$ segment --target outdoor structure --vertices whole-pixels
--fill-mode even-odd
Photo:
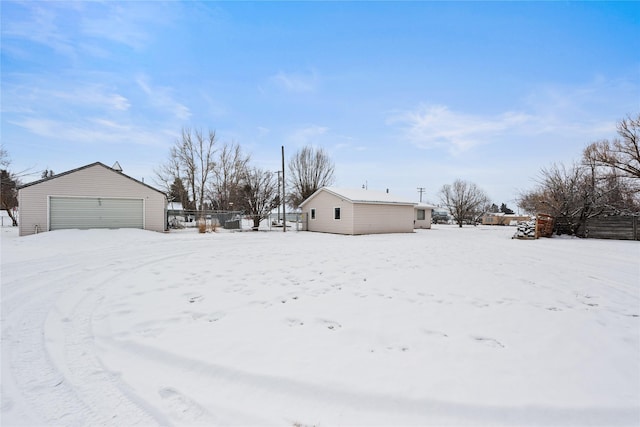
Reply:
[[[118,162],[112,168],[97,162],[21,186],[18,191],[19,213],[19,235],[24,236],[41,232],[64,229],[119,228],[136,228],[163,232],[166,228],[166,198],[164,193],[122,173]]]
[[[432,212],[435,207],[424,203],[419,203],[415,207],[414,229],[430,229],[432,222]]]
[[[311,231],[352,235],[384,233],[404,233],[413,232],[415,209],[416,203],[395,197],[388,193],[361,189],[341,189],[333,187],[323,187],[314,193],[302,203],[300,207],[306,220],[306,230]]]
[[[507,214],[500,212],[497,213],[487,213],[482,216],[482,225],[515,225],[519,222],[525,221],[529,221],[532,216],[524,215]]]

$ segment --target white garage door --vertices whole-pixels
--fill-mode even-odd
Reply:
[[[50,230],[71,229],[110,228],[143,228],[143,199],[97,198],[71,197],[50,197]]]

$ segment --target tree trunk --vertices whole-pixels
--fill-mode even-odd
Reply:
[[[16,218],[13,214],[11,209],[5,209],[5,210],[12,221],[12,226],[18,226],[18,223]]]
[[[258,230],[260,223],[261,218],[258,216],[254,216],[253,219],[253,230],[256,231]]]

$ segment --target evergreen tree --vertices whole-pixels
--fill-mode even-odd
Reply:
[[[191,210],[195,208],[194,204],[190,202],[187,191],[181,178],[176,177],[171,185],[169,196],[172,201],[180,202],[185,210]]]
[[[0,208],[6,211],[12,221],[12,226],[18,226],[17,219],[12,210],[18,206],[17,191],[17,184],[15,179],[9,171],[2,169],[0,172],[0,180],[1,184],[0,193]]]
[[[500,212],[504,213],[505,214],[511,215],[515,213],[514,211],[507,207],[508,206],[504,203],[502,203],[500,207]]]
[[[42,172],[41,177],[43,179],[47,179],[51,178],[55,175],[54,171],[49,169],[46,169]]]

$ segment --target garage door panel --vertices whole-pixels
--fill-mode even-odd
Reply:
[[[50,230],[64,229],[117,228],[143,228],[144,224],[143,216],[143,199],[95,198],[70,197],[50,197]]]

